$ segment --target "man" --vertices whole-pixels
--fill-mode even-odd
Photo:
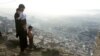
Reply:
[[[23,14],[25,7],[23,4],[20,4],[16,11],[15,15],[14,16],[15,20],[16,32],[16,37],[19,37],[20,46],[20,50],[22,54],[23,53],[27,46],[27,33],[26,24],[27,26],[26,20],[26,16]]]

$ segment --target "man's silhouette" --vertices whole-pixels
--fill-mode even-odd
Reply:
[[[27,35],[26,22],[26,18],[23,13],[23,12],[25,8],[26,7],[22,4],[20,4],[16,11],[15,15],[14,16],[15,20],[16,32],[16,37],[19,37],[20,44],[20,48],[21,52],[25,52],[24,51],[27,46]]]

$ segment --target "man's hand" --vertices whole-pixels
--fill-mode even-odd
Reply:
[[[17,34],[19,33],[16,33],[16,37],[17,39],[19,35]]]

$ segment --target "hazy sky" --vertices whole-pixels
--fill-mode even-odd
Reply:
[[[73,15],[88,14],[93,14],[95,13],[90,11],[93,10],[99,10],[100,8],[100,0],[0,0],[0,9],[1,7],[0,11],[4,11],[5,12],[9,11],[9,13],[12,12],[10,13],[14,13],[16,8],[17,8],[20,3],[21,3],[25,4],[26,8],[25,12],[28,14],[32,15],[36,15],[37,13],[37,15],[48,16],[53,16],[66,15],[66,16]],[[84,11],[87,10],[89,11]]]

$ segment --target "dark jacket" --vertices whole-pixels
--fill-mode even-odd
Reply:
[[[15,19],[15,21],[16,33],[18,37],[21,33],[22,35],[23,25],[24,25],[28,24],[26,23],[26,19],[24,20],[16,19],[20,16],[19,15],[18,13],[15,13],[14,17]]]

